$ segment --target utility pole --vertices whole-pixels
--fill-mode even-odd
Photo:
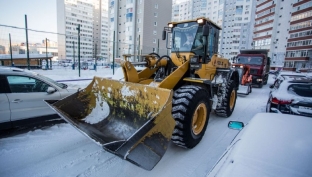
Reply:
[[[25,15],[25,23],[26,37],[26,48],[27,52],[26,50],[27,54],[27,62],[28,70],[30,70],[30,66],[29,51],[28,36],[27,21],[27,15]]]
[[[81,69],[80,64],[80,25],[79,23],[77,28],[76,28],[78,31],[78,64],[79,76],[80,78],[80,67]]]
[[[112,67],[113,71],[113,76],[114,74],[115,60],[114,61],[115,55],[115,32],[114,30],[113,37],[113,69]]]
[[[12,68],[14,66],[13,62],[12,51],[11,40],[11,36],[9,32],[9,39],[10,45],[10,49],[11,63]]]
[[[139,63],[140,53],[140,36],[139,34],[139,38],[138,49],[138,58],[137,59]]]
[[[95,58],[94,56],[95,60],[95,65],[94,69],[96,72],[97,59],[97,44],[95,44]]]
[[[47,41],[48,39],[46,37],[46,69],[48,69],[48,58],[47,45]]]
[[[159,52],[159,40],[158,38],[157,47],[157,54],[160,55]]]
[[[73,70],[75,70],[75,49],[74,40],[73,43]]]

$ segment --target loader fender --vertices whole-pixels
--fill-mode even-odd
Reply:
[[[94,77],[93,81],[84,89],[70,96],[50,105],[59,115],[85,135],[93,140],[100,145],[106,150],[128,161],[145,169],[150,170],[158,163],[164,154],[168,146],[175,124],[171,114],[172,104],[172,90],[134,83],[119,81],[98,77]]]

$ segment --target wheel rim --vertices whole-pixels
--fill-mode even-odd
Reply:
[[[202,104],[199,104],[194,113],[192,120],[192,130],[195,135],[197,135],[201,133],[206,122],[207,114],[207,109],[205,104],[204,103],[200,103]]]
[[[234,88],[231,93],[230,100],[230,109],[232,110],[234,106],[235,102],[235,98],[236,94]]]

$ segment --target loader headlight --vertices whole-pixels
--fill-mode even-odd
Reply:
[[[171,28],[173,27],[173,24],[171,23],[167,25]]]
[[[205,21],[202,19],[197,19],[197,23],[201,24],[202,23]]]
[[[241,68],[243,68],[242,64],[240,67]]]
[[[190,60],[190,63],[198,63],[199,61],[199,57],[194,56],[194,58],[193,56]]]
[[[258,82],[261,82],[263,80],[261,79],[257,79]]]

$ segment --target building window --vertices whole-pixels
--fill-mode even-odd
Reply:
[[[153,43],[156,43],[156,39],[153,39]]]
[[[154,13],[154,17],[157,17],[158,15],[158,13]]]
[[[236,6],[236,14],[241,15],[243,12],[243,6],[242,5],[240,6]]]
[[[157,31],[155,30],[153,30],[153,34],[156,35],[157,35]]]
[[[157,26],[157,22],[154,22],[154,26]]]
[[[158,4],[155,4],[155,8],[158,9]]]

